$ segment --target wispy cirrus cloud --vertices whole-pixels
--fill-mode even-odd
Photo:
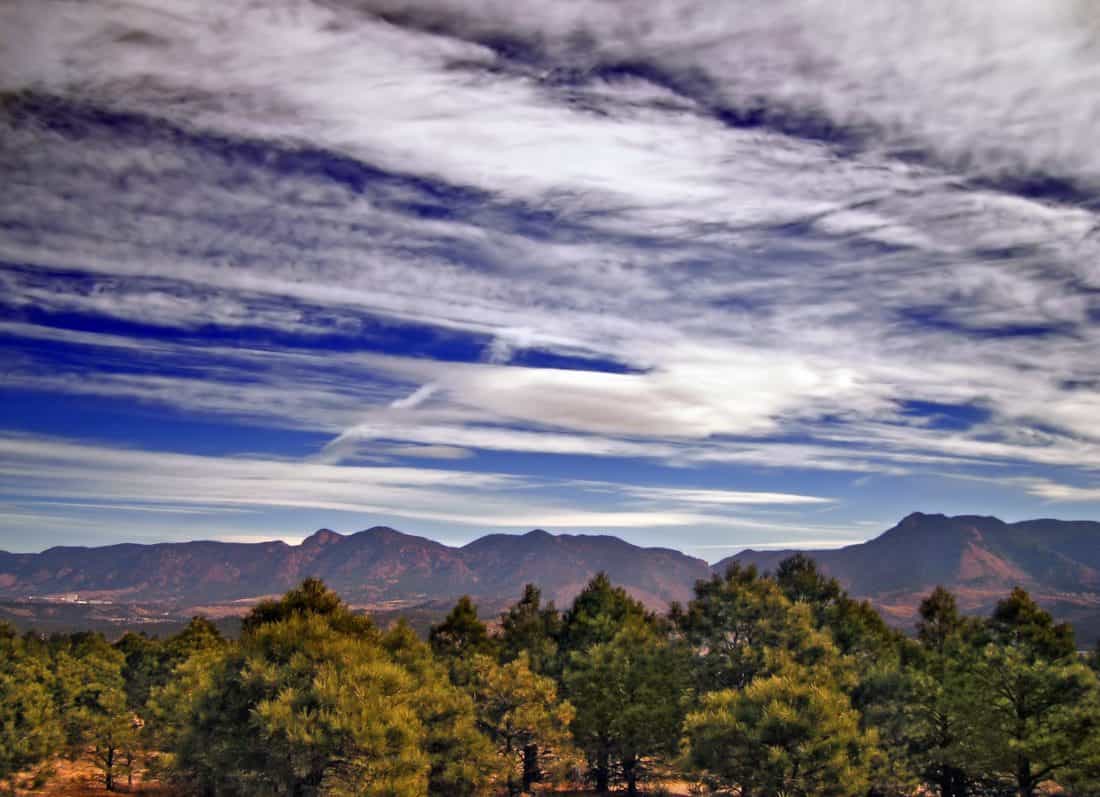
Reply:
[[[79,514],[86,509],[157,514],[219,514],[271,508],[322,510],[339,515],[438,521],[465,527],[469,538],[477,528],[496,527],[523,529],[539,525],[551,528],[632,529],[737,525],[754,525],[751,520],[725,514],[725,508],[828,502],[815,496],[716,490],[698,491],[655,488],[608,483],[599,490],[599,501],[582,500],[565,503],[553,496],[554,480],[495,473],[396,466],[337,466],[251,457],[210,457],[102,446],[39,438],[0,436],[0,489],[36,511],[3,512],[12,521],[45,517],[64,524],[65,516],[39,514],[45,509]],[[756,527],[772,528],[770,523],[761,521]]]
[[[3,289],[5,387],[315,435],[308,465],[343,480],[365,458],[465,463],[475,473],[506,454],[537,471],[536,456],[668,465],[700,474],[682,504],[736,504],[737,488],[705,502],[711,471],[727,469],[735,487],[766,469],[771,483],[745,493],[783,495],[784,473],[983,476],[1015,492],[1022,467],[1039,483],[1090,484],[1100,460],[1095,428],[1100,271],[1100,158],[1092,141],[1100,114],[1097,14],[1074,0],[1001,6],[922,0],[901,10],[786,0],[764,6],[679,0],[656,3],[281,2],[232,8],[181,0],[103,3],[9,3],[0,13],[0,87],[10,92],[0,113],[0,173],[18,201],[0,202],[0,278]],[[1052,499],[1071,493],[1039,487],[1027,493]]]

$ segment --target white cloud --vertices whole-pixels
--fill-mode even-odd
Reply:
[[[1013,465],[1100,468],[1094,419],[1100,242],[1097,206],[1015,196],[995,180],[1032,175],[1100,186],[1100,156],[1093,142],[1100,104],[1095,14],[1072,2],[987,4],[921,0],[902,10],[790,0],[765,4],[674,1],[623,7],[616,3],[273,3],[245,8],[163,0],[134,3],[9,2],[0,13],[0,82],[170,120],[186,131],[253,137],[284,154],[313,146],[397,173],[353,188],[319,171],[272,164],[200,137],[160,136],[153,127],[133,142],[94,127],[77,142],[46,125],[0,120],[0,172],[21,201],[0,207],[0,257],[22,266],[0,272],[8,306],[197,330],[258,328],[300,337],[301,347],[211,345],[198,335],[175,344],[6,322],[7,334],[98,348],[95,360],[58,365],[27,351],[10,359],[7,386],[133,400],[330,435],[333,440],[310,467],[330,467],[352,456],[462,457],[475,450],[646,458],[677,465],[740,465],[888,473]],[[366,337],[377,319],[424,325],[485,341],[480,364],[309,350],[308,341],[332,333]],[[946,430],[902,410],[912,400],[981,407],[989,417],[971,428]],[[629,373],[523,367],[516,355],[532,348],[614,362]],[[600,64],[633,59],[695,84],[691,98],[636,76],[620,80],[597,71]],[[517,62],[473,41],[503,30],[540,43],[539,60]],[[335,491],[328,506],[391,506],[410,485],[386,483],[374,499]],[[710,112],[716,105],[743,111],[759,104],[772,123],[732,129]],[[439,34],[385,22],[368,11],[434,15]],[[844,153],[808,134],[829,124],[863,139]],[[1015,338],[1020,327],[1055,328],[1059,334]],[[932,153],[927,161],[896,158],[905,149]],[[54,269],[79,269],[87,279],[67,280]],[[434,203],[446,212],[419,213],[409,207]]]
[[[504,474],[424,468],[341,466],[242,457],[222,458],[116,448],[59,440],[0,436],[0,491],[25,503],[61,508],[122,508],[128,511],[213,513],[275,507],[429,520],[474,527],[531,528],[627,528],[698,527],[737,528],[753,521],[722,513],[724,505],[795,504],[822,500],[806,496],[708,490],[664,490],[609,484],[600,502],[562,504],[545,496],[540,488],[555,486],[551,480],[534,481]],[[35,513],[0,511],[11,522],[34,519]]]

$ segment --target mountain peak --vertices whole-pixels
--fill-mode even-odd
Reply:
[[[930,514],[918,511],[914,511],[904,517],[898,524],[898,526],[905,527],[909,527],[932,521],[943,521],[948,519],[947,516],[941,513]]]
[[[317,547],[326,546],[343,540],[345,536],[327,528],[321,528],[302,541],[302,546],[312,546]]]
[[[369,535],[377,537],[388,537],[411,536],[387,526],[374,526],[357,533],[360,535]]]

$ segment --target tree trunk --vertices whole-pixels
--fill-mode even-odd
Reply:
[[[1017,769],[1017,780],[1019,797],[1034,797],[1035,791],[1035,785],[1032,779],[1031,773],[1030,762],[1026,757],[1022,756],[1018,758]]]
[[[609,780],[610,772],[609,755],[607,751],[600,751],[597,756],[597,762],[594,771],[596,788],[597,792],[603,794],[609,792]]]
[[[958,768],[948,765],[943,765],[938,772],[937,784],[941,797],[968,797],[968,783],[965,773]]]
[[[634,797],[638,794],[637,787],[637,758],[634,756],[629,756],[623,759],[623,769],[627,784],[627,792],[630,797]]]
[[[104,757],[105,786],[107,791],[111,792],[114,791],[113,769],[115,752],[113,748],[108,748]]]
[[[541,779],[541,773],[539,769],[538,758],[538,745],[535,744],[525,745],[523,752],[523,792],[530,792],[533,784]]]

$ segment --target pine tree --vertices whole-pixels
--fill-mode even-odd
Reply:
[[[634,618],[610,640],[571,654],[563,676],[567,692],[576,707],[576,717],[573,724],[573,736],[588,758],[590,771],[598,791],[606,792],[617,773],[625,783],[629,794],[637,794],[638,780],[646,763],[655,758],[670,759],[677,751],[690,677],[687,648],[669,643],[643,621]]]
[[[783,795],[787,797],[854,797],[867,793],[875,737],[860,730],[859,716],[844,693],[833,686],[805,679],[805,673],[790,672],[756,679],[742,690],[726,689],[703,696],[701,708],[688,716],[685,728],[688,764],[715,788],[736,789],[741,797],[756,795]]]
[[[502,666],[490,657],[479,655],[474,658],[469,688],[477,706],[478,725],[493,743],[504,763],[505,784],[510,795],[530,790],[539,773],[530,769],[527,751],[536,746],[544,757],[561,754],[569,748],[568,727],[574,716],[573,708],[568,702],[560,700],[554,680],[531,671],[526,654],[521,653],[516,659]]]
[[[643,604],[633,598],[621,587],[613,585],[606,573],[601,572],[594,576],[576,597],[571,606],[563,615],[559,644],[560,653],[565,656],[572,652],[583,651],[595,644],[609,642],[624,626],[633,621],[656,623],[656,618],[647,611]]]
[[[133,713],[128,707],[123,672],[125,657],[99,634],[77,633],[70,637],[53,640],[56,679],[55,694],[60,713],[64,720],[68,745],[74,754],[88,750],[95,765],[102,771],[107,791],[113,791],[118,768],[137,746],[138,736]]]
[[[225,795],[282,794],[298,797],[351,795],[401,797],[425,794],[429,788],[456,795],[475,793],[487,777],[487,746],[474,729],[473,702],[458,693],[423,645],[402,628],[383,636],[367,618],[356,616],[320,582],[311,579],[279,601],[267,602],[246,619],[240,643],[217,654],[205,677],[190,668],[201,654],[182,666],[199,688],[197,695],[179,695],[190,716],[177,737],[177,771],[199,789]]]
[[[10,777],[15,773],[45,760],[60,749],[64,738],[63,731],[51,694],[53,679],[46,651],[17,636],[9,626],[0,622],[0,780]]]
[[[384,634],[381,642],[392,658],[416,679],[418,688],[415,699],[416,710],[425,727],[424,749],[429,759],[428,793],[464,797],[480,793],[498,774],[499,766],[492,744],[479,730],[476,706],[470,694],[451,685],[446,666],[434,657],[429,646],[418,638],[407,624],[400,622]]]
[[[969,689],[959,696],[960,712],[967,720],[967,731],[973,741],[973,766],[987,776],[1013,782],[1019,797],[1034,797],[1041,785],[1073,771],[1083,752],[1100,748],[1100,695],[1094,674],[1077,657],[1070,627],[1054,623],[1050,615],[1037,606],[1024,590],[1018,589],[998,604],[985,629],[983,643],[975,647],[966,663]]]
[[[773,674],[776,653],[782,653],[804,666],[815,666],[827,660],[839,665],[836,649],[828,634],[814,629],[809,604],[792,605],[773,580],[760,577],[754,567],[743,568],[734,564],[724,576],[715,575],[709,580],[696,582],[695,596],[686,609],[673,616],[674,621],[697,655],[693,662],[698,693],[729,688],[743,688],[759,675]]]
[[[438,656],[454,664],[461,665],[469,661],[470,657],[477,654],[495,655],[495,642],[489,635],[487,626],[479,619],[477,608],[469,596],[462,596],[444,620],[430,629],[429,639],[433,652]]]
[[[542,605],[540,588],[528,583],[520,600],[501,615],[501,660],[506,663],[516,659],[523,654],[527,655],[532,671],[545,674],[557,671],[556,660],[558,651],[557,638],[561,635],[562,621],[561,616],[552,602]]]

